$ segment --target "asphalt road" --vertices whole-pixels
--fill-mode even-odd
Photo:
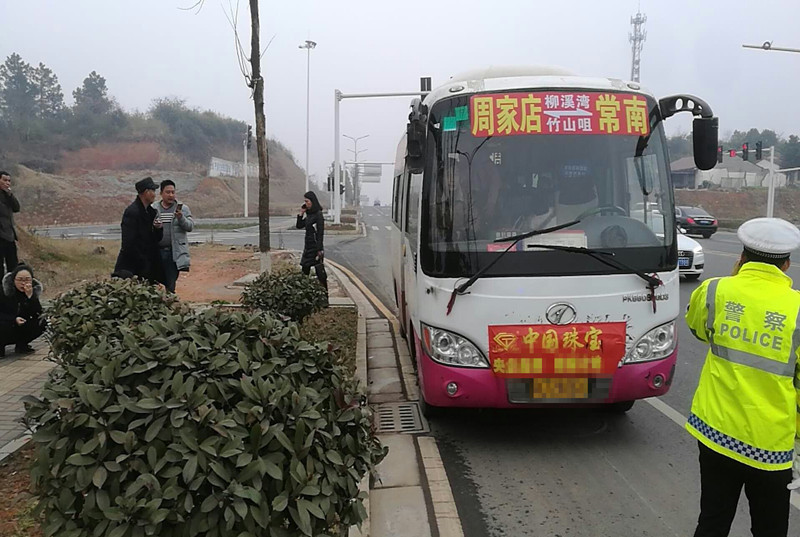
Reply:
[[[699,472],[697,443],[681,427],[689,410],[707,348],[693,337],[681,320],[679,362],[672,390],[655,405],[640,400],[626,415],[616,416],[597,410],[527,410],[511,411],[469,410],[450,412],[431,423],[451,483],[466,537],[503,536],[591,537],[604,536],[687,536],[693,533],[699,511]],[[354,270],[383,302],[393,308],[389,244],[390,208],[364,208],[367,237],[338,243],[334,248],[327,247],[330,257]],[[742,247],[733,233],[721,232],[709,239],[697,238],[706,251],[706,271],[702,278],[729,275]],[[730,535],[734,537],[750,536],[746,497],[742,496],[738,514]],[[699,282],[681,282],[681,300],[684,305]],[[791,532],[800,531],[800,509],[792,508]],[[800,265],[788,271],[795,280],[800,282]]]
[[[505,536],[570,537],[691,536],[699,513],[699,472],[696,443],[683,428],[707,349],[693,338],[681,320],[678,366],[671,391],[654,403],[639,401],[626,415],[616,416],[597,410],[529,410],[507,411],[473,410],[451,412],[431,422],[453,490],[466,537]],[[326,256],[353,270],[390,309],[396,309],[392,295],[389,233],[391,208],[365,207],[363,212],[368,236],[327,236]],[[708,239],[697,239],[705,249],[706,267],[704,278],[729,274],[742,247],[733,233],[721,232]],[[303,232],[288,229],[293,220],[277,218],[273,220],[272,247],[302,248]],[[257,244],[257,228],[253,226],[234,231],[215,231],[213,240],[230,244]],[[741,537],[750,536],[746,499],[743,494],[730,536]],[[795,493],[789,532],[795,536],[800,530],[800,501]],[[681,300],[684,305],[699,282],[681,282]],[[192,240],[209,240],[210,231],[192,232]],[[789,276],[800,282],[800,264],[789,269]]]

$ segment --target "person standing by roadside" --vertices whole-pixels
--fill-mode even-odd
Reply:
[[[693,335],[710,346],[694,397],[686,429],[698,440],[701,484],[701,506],[695,537],[727,537],[734,519],[742,487],[749,501],[752,535],[756,537],[787,537],[790,507],[790,488],[800,487],[800,473],[792,483],[793,452],[798,431],[797,405],[800,400],[800,369],[797,364],[800,351],[800,293],[792,289],[792,280],[785,274],[790,265],[790,253],[800,247],[800,230],[789,222],[776,218],[757,218],[744,223],[737,232],[743,249],[735,275],[707,280],[693,292],[685,318]]]
[[[302,271],[305,275],[309,275],[312,266],[320,283],[327,290],[327,276],[324,266],[324,246],[323,242],[324,230],[324,218],[321,205],[316,195],[312,190],[304,194],[304,202],[297,217],[296,229],[305,229],[304,248],[300,262]]]
[[[158,245],[163,235],[163,227],[161,221],[157,219],[158,211],[152,207],[155,197],[157,186],[149,176],[135,183],[138,196],[124,211],[121,224],[121,247],[112,277],[127,277],[136,276],[142,279],[157,283],[160,273],[160,261]]]
[[[174,293],[180,271],[189,271],[190,265],[190,257],[187,236],[187,232],[193,231],[194,223],[189,206],[176,200],[176,186],[172,180],[163,180],[160,185],[161,201],[155,205],[163,226],[163,236],[159,243],[160,256],[162,272],[162,282],[169,291]]]
[[[46,327],[46,321],[42,315],[42,307],[40,303],[40,296],[43,288],[40,282],[34,278],[32,269],[24,264],[19,264],[2,278],[2,288],[0,292],[0,358],[5,356],[5,345],[15,344],[15,352],[21,354],[28,354],[36,351],[30,346],[30,342],[42,335]]]
[[[17,249],[17,236],[14,223],[14,218],[13,214],[20,211],[20,203],[11,191],[11,178],[9,173],[5,171],[0,171],[0,279],[5,272],[10,272],[14,270],[18,264]],[[5,271],[3,266],[5,263]]]

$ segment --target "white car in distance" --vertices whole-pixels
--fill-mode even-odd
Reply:
[[[678,252],[678,265],[680,275],[690,282],[699,279],[704,270],[704,254],[702,245],[700,243],[686,235],[684,230],[678,228],[677,238]],[[664,220],[660,212],[654,210],[648,214],[648,224],[657,235],[663,237],[664,231]],[[637,213],[636,217],[642,214],[642,204],[638,204],[638,206],[631,212],[632,216]]]

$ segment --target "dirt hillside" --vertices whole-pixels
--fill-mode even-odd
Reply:
[[[117,223],[124,209],[135,197],[134,183],[145,176],[151,176],[156,183],[169,178],[176,183],[179,199],[189,205],[196,217],[230,217],[243,215],[243,182],[242,178],[208,177],[207,170],[182,162],[153,142],[103,144],[64,154],[56,174],[41,173],[20,165],[12,178],[14,191],[23,207],[17,218],[18,224],[27,227],[73,223]],[[304,190],[304,173],[288,154],[278,148],[270,151],[270,207],[274,214],[287,213],[301,201]],[[252,216],[258,213],[258,177],[251,177],[249,181],[249,211]]]

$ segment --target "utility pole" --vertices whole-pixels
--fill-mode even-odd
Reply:
[[[641,13],[640,8],[635,16],[630,19],[632,30],[629,34],[629,41],[632,45],[632,59],[630,80],[636,82],[640,82],[640,73],[641,53],[646,36],[646,32],[644,29],[644,25],[647,19],[646,15]]]
[[[252,126],[247,124],[247,130],[243,142],[243,165],[244,187],[244,210],[243,214],[245,218],[249,217],[249,195],[248,174],[249,170],[248,165],[248,151],[251,147],[252,133]]]
[[[768,184],[767,217],[773,217],[774,213],[774,198],[775,194],[774,173],[774,161],[775,147],[771,146],[769,149],[770,153],[770,166]]]
[[[309,192],[309,178],[310,174],[309,167],[309,147],[310,125],[310,51],[316,47],[317,43],[307,39],[304,44],[299,46],[300,49],[307,49],[307,100],[306,143],[305,176],[305,191]]]
[[[360,188],[358,166],[358,157],[359,153],[367,151],[366,149],[358,150],[357,145],[359,140],[369,137],[369,134],[354,138],[348,135],[344,134],[342,136],[349,139],[354,142],[354,149],[349,149],[349,151],[353,153],[354,157],[353,195],[355,199],[355,204],[358,208],[360,204]]]

